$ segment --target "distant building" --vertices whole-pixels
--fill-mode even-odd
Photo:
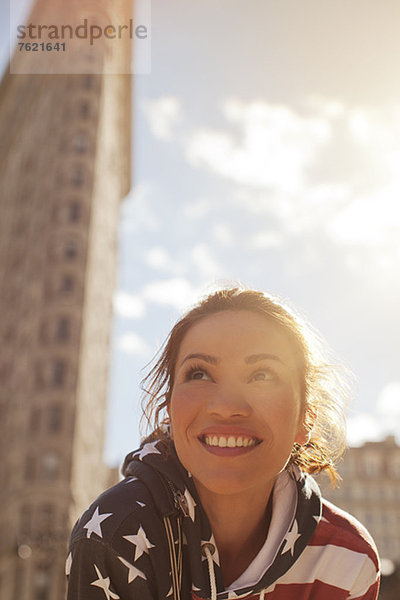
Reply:
[[[0,86],[0,449],[0,557],[0,600],[60,600],[64,599],[66,544],[71,528],[78,515],[109,482],[109,474],[102,461],[108,376],[110,328],[117,253],[116,246],[120,201],[128,192],[130,185],[131,78],[127,75],[11,75],[7,72]],[[112,6],[126,19],[132,9],[130,0],[117,0]],[[40,11],[66,0],[38,0],[33,10]],[[70,10],[84,7],[85,1],[67,3]],[[107,4],[104,0],[95,0],[98,9]]]
[[[339,465],[339,471],[343,479],[338,488],[334,490],[330,489],[329,485],[323,484],[324,493],[325,497],[352,514],[362,522],[370,532],[376,542],[380,556],[391,560],[396,563],[400,564],[400,449],[393,436],[389,436],[382,442],[367,442],[363,446],[348,448],[343,461]]]

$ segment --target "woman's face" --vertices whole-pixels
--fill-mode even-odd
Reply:
[[[249,311],[224,311],[205,317],[193,325],[182,340],[175,368],[175,380],[168,409],[171,423],[171,432],[179,458],[186,469],[192,474],[200,493],[234,494],[246,491],[271,490],[276,475],[287,465],[294,442],[305,443],[306,436],[299,378],[294,355],[286,335],[277,325],[257,313]]]

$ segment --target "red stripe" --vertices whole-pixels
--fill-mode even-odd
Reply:
[[[326,584],[316,580],[314,583],[302,584],[287,584],[285,585],[277,584],[273,591],[265,594],[264,598],[276,600],[322,600],[345,600],[349,594],[348,590],[343,590],[337,587]],[[376,600],[378,592],[378,582],[371,586],[366,594],[360,597],[360,600]],[[260,596],[259,593],[251,596],[246,596],[246,600],[258,600]],[[192,600],[202,600],[193,591],[192,593]]]
[[[309,542],[309,546],[323,546],[329,544],[347,548],[347,549],[367,555],[375,564],[377,571],[379,567],[376,547],[371,537],[366,530],[355,518],[334,506],[328,503],[323,505],[322,517],[328,520],[328,523],[322,519],[315,531],[313,536]]]

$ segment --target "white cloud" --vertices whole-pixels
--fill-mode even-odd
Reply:
[[[367,441],[379,441],[385,437],[385,432],[381,422],[371,413],[361,412],[347,419],[347,441],[350,446],[359,446],[363,444]]]
[[[355,199],[333,217],[329,226],[330,233],[335,239],[347,243],[373,245],[384,245],[388,243],[398,244],[400,240],[400,208],[399,204],[400,186],[400,184],[392,182],[386,189],[381,189],[369,194]]]
[[[198,272],[206,279],[211,279],[216,277],[221,274],[221,267],[217,263],[211,253],[210,247],[205,244],[197,244],[193,249],[190,256],[193,263]]]
[[[146,255],[146,261],[148,265],[154,269],[165,270],[169,270],[171,265],[170,257],[167,252],[164,248],[159,246],[154,247],[150,248]]]
[[[152,207],[152,196],[155,190],[154,184],[148,180],[134,186],[128,195],[121,204],[121,229],[123,233],[128,233],[140,231],[144,231],[155,232],[160,230],[161,226],[157,213]]]
[[[360,155],[365,157],[366,170],[364,181],[354,183],[355,191],[347,204],[331,221],[330,232],[337,240],[347,243],[381,246],[394,243],[400,249],[400,209],[398,200],[400,195],[400,111],[397,107],[383,111],[367,107],[358,107],[348,111],[346,115],[349,133],[358,147]],[[375,183],[369,183],[369,171],[371,167],[375,173]]]
[[[213,224],[212,229],[212,233],[215,240],[220,244],[225,247],[230,246],[234,243],[234,236],[231,228],[225,223],[217,223]]]
[[[286,106],[268,104],[264,102],[255,102],[247,104],[234,100],[228,100],[223,107],[223,113],[229,123],[238,127],[242,137],[241,141],[232,133],[225,130],[201,129],[195,130],[186,141],[185,150],[188,161],[195,166],[206,167],[235,182],[245,185],[277,189],[290,193],[294,193],[303,187],[305,170],[314,160],[317,149],[329,139],[330,133],[329,123],[325,118],[301,116]]]
[[[390,419],[394,418],[400,420],[400,381],[388,383],[383,389],[378,397],[377,406],[378,413],[386,418]]]
[[[400,111],[398,107],[383,110],[372,107],[362,106],[349,110],[347,114],[349,128],[350,132],[355,140],[362,145],[367,145],[367,149],[376,154],[377,148],[384,153],[383,158],[386,159],[386,154],[394,149],[399,149],[400,117]],[[383,157],[379,154],[376,157],[378,160]]]
[[[175,96],[165,96],[155,100],[147,101],[142,104],[142,109],[148,121],[151,131],[156,138],[168,141],[173,138],[175,129],[182,119],[182,111],[180,101]]]
[[[146,358],[151,355],[151,349],[148,343],[140,336],[134,332],[130,332],[122,335],[117,339],[117,348],[126,354],[134,355],[138,356],[142,358]]]
[[[188,218],[195,220],[202,218],[209,214],[212,210],[215,205],[215,200],[208,198],[202,198],[184,204],[183,209],[183,215]]]
[[[342,102],[317,95],[314,95],[309,97],[306,103],[308,107],[312,109],[314,113],[328,119],[336,119],[344,116],[346,111],[345,107]]]
[[[252,248],[261,250],[261,249],[277,247],[281,246],[285,241],[285,236],[281,232],[275,231],[264,231],[266,232],[261,232],[253,236],[250,243]]]
[[[196,302],[200,291],[192,285],[188,280],[181,277],[176,277],[174,278],[152,282],[143,287],[142,294],[145,299],[158,304],[171,306],[179,310],[181,310]]]
[[[146,308],[145,304],[141,298],[136,294],[130,294],[121,290],[119,290],[114,294],[113,303],[115,313],[119,316],[127,318],[136,319],[140,318],[144,316],[146,312]]]
[[[356,414],[348,419],[348,441],[350,445],[358,446],[368,441],[378,441],[383,439],[389,435],[399,436],[400,428],[400,382],[396,381],[387,384],[382,390],[377,400],[375,412],[367,413],[361,412]]]

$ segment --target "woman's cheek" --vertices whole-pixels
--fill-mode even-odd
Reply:
[[[171,432],[173,436],[183,431],[183,430],[191,421],[195,416],[197,412],[196,408],[200,402],[197,394],[184,389],[178,389],[172,394],[168,412],[169,414],[171,425]]]

